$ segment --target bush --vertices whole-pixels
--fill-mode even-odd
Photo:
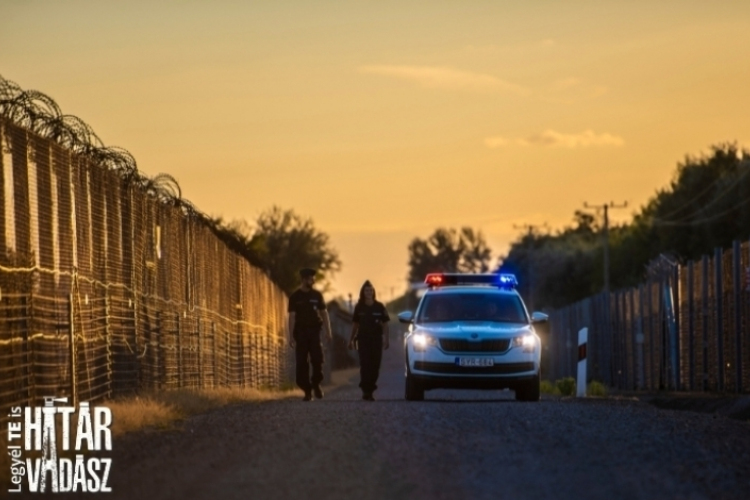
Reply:
[[[540,391],[545,394],[556,395],[560,395],[560,391],[555,384],[548,380],[543,380],[540,384]]]
[[[572,377],[567,377],[556,381],[556,387],[559,391],[561,395],[566,396],[573,396],[576,392],[576,380]]]
[[[587,389],[587,395],[592,396],[599,396],[603,397],[607,395],[607,387],[603,383],[594,380],[589,383]]]

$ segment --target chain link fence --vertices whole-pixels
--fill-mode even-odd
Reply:
[[[265,274],[228,249],[206,218],[177,196],[165,196],[164,191],[180,191],[171,184],[162,189],[123,169],[114,168],[107,155],[81,154],[62,140],[42,136],[0,115],[0,358],[0,406],[4,418],[10,406],[39,404],[45,395],[68,396],[76,400],[94,400],[143,389],[195,388],[228,386],[277,388],[286,382],[291,364],[284,337],[286,296]]]
[[[730,250],[716,249],[713,255],[681,265],[661,259],[653,263],[648,281],[637,287],[594,296],[552,313],[545,355],[546,378],[557,379],[575,375],[578,359],[578,330],[588,327],[588,377],[621,389],[709,391],[743,393],[750,392],[750,243],[736,241]]]

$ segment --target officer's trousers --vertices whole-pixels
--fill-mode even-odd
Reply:
[[[294,335],[296,346],[296,383],[303,391],[308,392],[314,387],[318,386],[323,379],[322,367],[324,360],[320,335],[321,327],[301,327],[295,328]],[[312,365],[312,378],[310,378],[310,365]]]
[[[382,335],[378,334],[361,334],[357,337],[360,366],[360,371],[361,381],[359,385],[364,394],[372,394],[377,388],[377,383],[382,356],[383,344]]]

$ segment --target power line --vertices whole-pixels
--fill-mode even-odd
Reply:
[[[667,226],[695,226],[707,223],[720,218],[750,203],[750,198],[747,198],[735,206],[712,216],[690,221],[676,220],[678,221],[666,221],[658,219],[653,219],[651,222],[656,225]]]
[[[658,223],[662,222],[667,224],[684,222],[701,213],[705,213],[707,209],[723,199],[724,196],[737,186],[750,171],[750,167],[744,172],[742,173],[721,191],[714,195],[713,199],[693,213],[689,215],[673,220],[667,220],[668,215],[661,217],[653,217],[651,221]],[[671,212],[670,215],[679,211],[683,208],[692,205],[702,193],[694,196],[692,200],[684,205],[679,210]],[[744,164],[750,166],[750,161],[742,161],[740,165]]]
[[[676,214],[693,205],[696,200],[715,187],[723,178],[719,177],[709,184],[700,192],[692,196],[691,201],[682,205],[676,209],[668,213],[661,216],[660,219],[664,220]],[[720,194],[716,195],[714,201],[719,198],[750,172],[750,168],[740,174],[734,183],[723,190]],[[740,168],[743,165],[750,165],[750,160],[744,160],[739,163]]]

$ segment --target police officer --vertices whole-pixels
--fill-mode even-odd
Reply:
[[[376,292],[368,279],[361,288],[359,298],[353,313],[353,326],[348,349],[354,349],[356,341],[360,362],[360,374],[361,380],[359,385],[362,390],[364,400],[374,401],[373,393],[377,388],[376,383],[378,379],[383,350],[389,348],[388,324],[389,316],[384,305],[376,300]]]
[[[290,347],[295,348],[296,362],[296,383],[305,392],[304,401],[311,401],[313,392],[316,399],[323,399],[323,393],[319,385],[323,379],[322,365],[324,361],[320,335],[321,326],[325,327],[328,342],[332,339],[330,321],[322,294],[312,288],[315,278],[316,270],[308,268],[299,270],[301,281],[301,287],[290,295],[288,309],[289,317]],[[312,378],[310,378],[310,363],[312,367]]]

